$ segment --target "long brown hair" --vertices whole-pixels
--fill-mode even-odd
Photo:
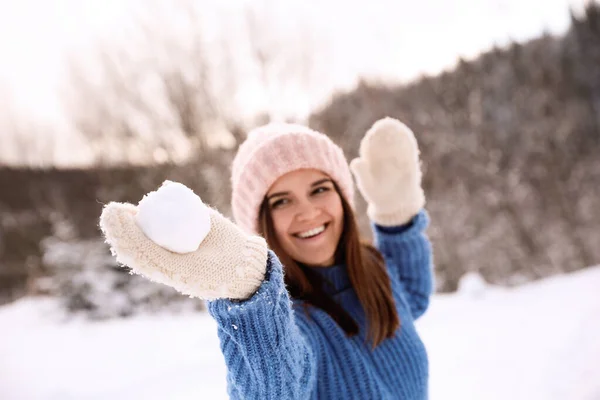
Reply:
[[[369,329],[366,338],[371,340],[374,348],[387,338],[391,337],[399,327],[400,323],[392,293],[391,284],[382,255],[374,246],[361,240],[354,212],[334,182],[335,189],[340,196],[344,213],[343,229],[335,256],[336,262],[345,262],[350,280],[367,318]],[[282,248],[277,239],[268,203],[265,198],[260,210],[259,221],[260,234],[266,239],[269,246],[277,255],[285,268],[285,283],[292,297],[303,300],[307,304],[317,307],[328,313],[345,332],[349,337],[358,334],[358,326],[351,316],[330,296],[323,289],[323,280],[317,272],[294,261]]]

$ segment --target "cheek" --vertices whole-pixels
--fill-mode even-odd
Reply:
[[[344,213],[341,198],[336,194],[328,198],[326,204],[324,205],[326,210],[329,215],[331,215],[338,224],[343,224],[343,219]]]
[[[343,223],[344,217],[344,212],[341,200],[338,199],[338,200],[337,204],[335,208],[335,212],[336,218],[341,222],[339,223]]]
[[[328,208],[328,212],[333,218],[335,226],[334,233],[334,240],[338,243],[344,228],[344,213],[342,204],[339,196],[335,196],[337,197],[331,201]]]
[[[291,218],[289,214],[284,210],[279,210],[281,211],[276,211],[272,213],[273,228],[278,239],[281,242],[286,239],[287,233],[289,229],[291,222]]]

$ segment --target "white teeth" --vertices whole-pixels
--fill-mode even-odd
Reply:
[[[325,225],[322,226],[317,228],[312,229],[308,231],[297,234],[300,238],[307,238],[315,236],[319,234],[325,230]]]

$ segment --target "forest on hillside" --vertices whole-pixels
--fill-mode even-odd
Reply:
[[[591,3],[583,20],[573,16],[570,30],[562,37],[544,36],[524,44],[514,43],[507,49],[493,49],[473,61],[461,61],[454,70],[435,77],[426,77],[407,86],[391,87],[364,83],[351,93],[338,94],[326,107],[311,116],[310,125],[326,132],[343,145],[348,155],[355,156],[358,142],[373,121],[387,115],[401,119],[414,129],[421,147],[425,174],[424,183],[433,222],[432,230],[440,288],[444,290],[455,290],[459,278],[467,271],[478,271],[491,282],[517,283],[557,273],[571,271],[600,262],[600,173],[600,14],[598,4]]]

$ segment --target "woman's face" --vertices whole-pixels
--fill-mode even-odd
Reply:
[[[267,194],[268,208],[271,215],[277,240],[283,249],[293,260],[306,265],[317,267],[326,267],[334,264],[336,251],[343,229],[343,209],[341,199],[330,177],[317,169],[301,169],[286,174],[281,177],[272,185]]]

